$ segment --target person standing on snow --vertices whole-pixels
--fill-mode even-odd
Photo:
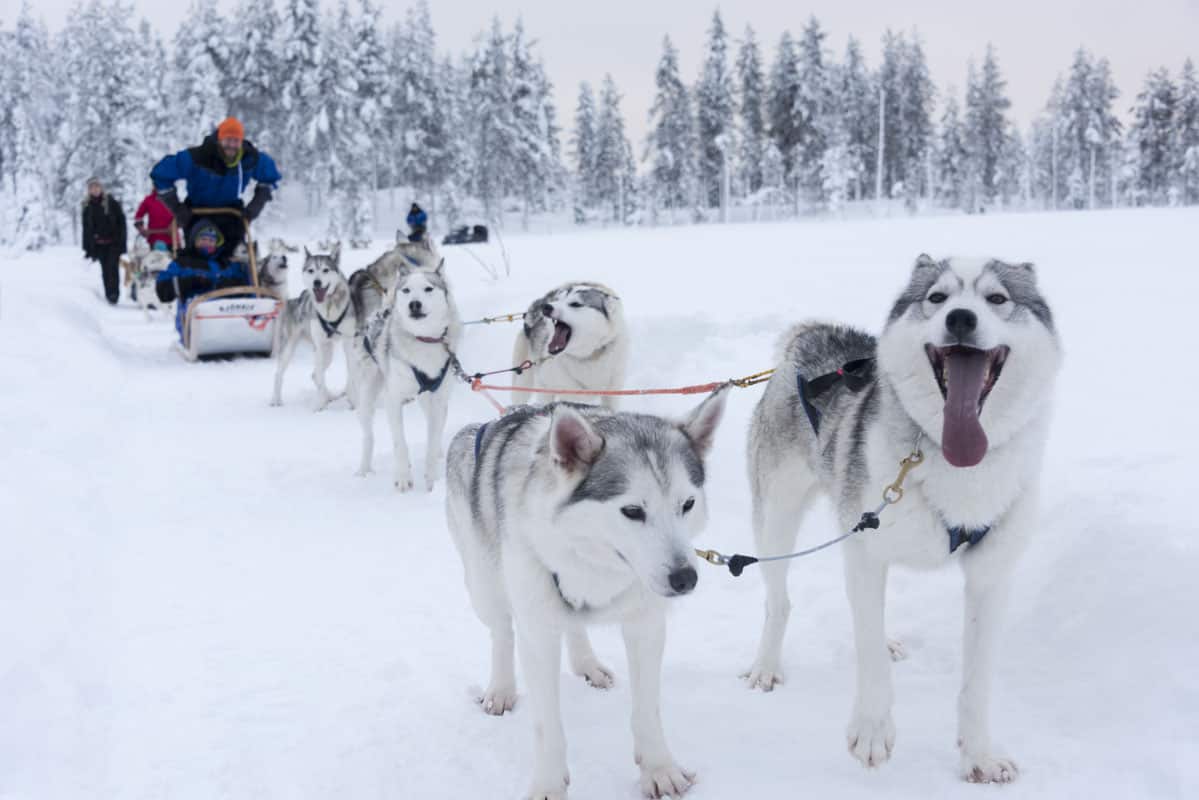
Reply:
[[[160,199],[152,185],[150,193],[143,198],[134,215],[134,226],[145,239],[152,249],[161,244],[163,249],[170,250],[173,245],[171,238],[171,227],[174,220],[174,215]]]
[[[95,176],[87,181],[87,195],[82,206],[82,245],[86,258],[100,262],[104,292],[109,305],[115,305],[119,300],[120,293],[119,274],[119,259],[126,251],[127,234],[125,217],[118,201],[105,192],[102,182]]]
[[[194,209],[231,207],[242,210],[246,223],[255,219],[270,200],[281,178],[274,160],[245,139],[243,123],[229,116],[199,145],[165,157],[153,167],[151,174],[159,198],[174,216],[189,246],[192,242],[191,230],[198,222],[192,213]],[[206,216],[220,229],[223,243],[217,258],[224,260],[244,238],[244,223],[237,216]],[[257,183],[251,202],[243,207],[241,196],[252,179]],[[179,199],[175,182],[181,180],[186,181],[187,197],[182,203]]]

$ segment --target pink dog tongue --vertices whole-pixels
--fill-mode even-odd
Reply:
[[[947,461],[957,467],[971,467],[981,462],[988,448],[988,440],[978,418],[978,411],[989,355],[981,351],[952,351],[945,356],[945,369],[947,388],[942,437],[942,450]]]
[[[558,353],[565,349],[568,343],[570,334],[570,328],[564,324],[555,322],[553,335],[549,345],[549,349],[551,353]]]

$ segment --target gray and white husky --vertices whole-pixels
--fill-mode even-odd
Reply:
[[[400,242],[366,267],[354,272],[349,279],[354,311],[360,326],[365,325],[370,318],[390,303],[390,294],[393,290],[400,274],[415,269],[433,271],[439,268],[443,261],[430,239],[418,243]]]
[[[620,298],[610,289],[598,283],[576,282],[562,285],[533,302],[525,313],[523,329],[517,334],[513,356],[515,365],[531,359],[537,366],[517,377],[516,384],[525,387],[600,390],[620,388],[623,384],[628,363],[629,339]],[[513,393],[513,403],[518,405],[529,401],[529,393]],[[601,402],[611,409],[618,405],[617,397],[606,397]],[[537,395],[537,399],[556,400],[568,397]],[[572,400],[587,402],[586,397],[570,396]]]
[[[426,487],[431,491],[442,468],[442,442],[450,393],[454,382],[454,355],[462,334],[462,323],[447,282],[442,261],[433,269],[403,268],[398,271],[390,295],[390,304],[370,317],[354,344],[355,385],[358,389],[358,409],[363,437],[359,476],[372,471],[374,412],[381,391],[391,429],[395,456],[395,486],[401,493],[414,487],[404,427],[404,407],[415,400],[420,404],[427,420]]]
[[[560,649],[564,635],[572,670],[595,686],[610,687],[613,674],[597,660],[585,632],[587,624],[621,622],[628,657],[633,704],[632,722],[635,760],[640,767],[642,791],[649,797],[680,796],[695,777],[676,762],[664,738],[658,707],[667,599],[689,593],[698,582],[691,540],[705,526],[704,463],[724,407],[725,391],[706,398],[682,423],[572,403],[517,407],[497,421],[464,427],[452,440],[448,460],[447,516],[450,531],[461,555],[472,606],[491,634],[491,677],[480,703],[487,714],[503,715],[516,701],[514,646],[517,641],[532,708],[534,735],[534,770],[529,796],[541,800],[564,797],[569,779],[559,703]]]
[[[355,316],[351,311],[349,284],[340,269],[340,248],[336,246],[330,254],[314,254],[304,249],[305,259],[302,275],[305,287],[300,297],[287,300],[276,329],[275,351],[277,362],[272,400],[272,406],[281,406],[283,377],[300,341],[307,340],[315,347],[315,357],[312,377],[319,394],[317,410],[324,409],[337,397],[330,392],[326,382],[326,373],[332,361],[335,345],[340,343],[347,358],[347,387],[344,394],[353,406],[355,402],[352,344],[357,328]]]
[[[889,759],[895,738],[890,658],[884,623],[886,576],[891,564],[930,569],[955,560],[965,575],[963,680],[957,708],[961,776],[973,782],[1008,782],[1017,776],[1016,764],[992,747],[988,721],[989,690],[999,622],[1018,555],[1034,534],[1037,485],[1060,349],[1049,307],[1039,291],[1033,266],[992,260],[934,259],[921,255],[879,338],[839,325],[803,324],[787,333],[782,359],[753,415],[748,449],[756,546],[762,555],[793,551],[799,521],[816,496],[825,492],[833,500],[843,531],[857,523],[863,511],[876,507],[903,459],[916,446],[925,459],[908,477],[902,502],[883,511],[879,530],[860,533],[844,544],[844,564],[857,653],[857,689],[846,737],[851,754],[869,767]],[[783,680],[779,657],[790,606],[786,585],[786,561],[761,566],[766,586],[766,618],[756,659],[746,676],[751,686],[768,691]]]

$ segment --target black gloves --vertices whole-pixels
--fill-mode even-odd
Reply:
[[[266,204],[272,198],[272,192],[269,186],[258,184],[251,200],[244,210],[244,217],[247,222],[251,222],[257,218],[261,213]]]
[[[180,228],[186,229],[192,218],[192,212],[190,207],[184,204],[180,203],[176,189],[173,186],[169,191],[159,193],[159,198],[163,203],[173,214]]]

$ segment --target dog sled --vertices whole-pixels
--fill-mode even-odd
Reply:
[[[261,285],[258,273],[256,253],[248,222],[238,208],[193,208],[194,216],[228,216],[240,219],[244,240],[230,255],[225,265],[214,259],[208,260],[206,268],[196,268],[194,259],[187,265],[180,264],[177,251],[167,272],[174,275],[185,274],[194,279],[201,279],[210,289],[189,297],[179,296],[176,305],[176,329],[180,338],[176,346],[185,359],[192,361],[214,356],[269,355],[273,352],[276,325],[284,299],[276,290]],[[179,283],[175,276],[177,296]]]
[[[487,227],[485,225],[477,224],[472,226],[464,226],[454,229],[443,238],[442,245],[450,245],[484,243],[488,242],[489,234]]]

